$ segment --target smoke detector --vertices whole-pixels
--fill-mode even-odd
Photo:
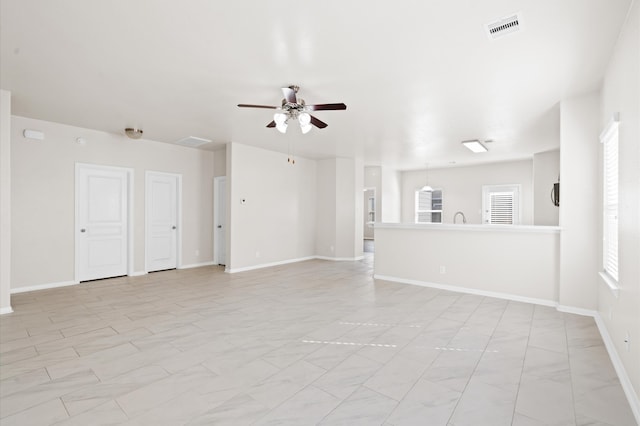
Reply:
[[[520,31],[522,28],[521,13],[517,13],[500,19],[485,25],[485,29],[488,37],[492,40],[499,38],[505,35]]]

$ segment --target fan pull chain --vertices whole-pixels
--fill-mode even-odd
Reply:
[[[291,144],[289,141],[288,146],[288,157],[287,162],[292,165],[295,165],[295,160],[294,153],[292,153]]]

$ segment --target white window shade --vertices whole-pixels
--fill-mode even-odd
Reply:
[[[483,223],[488,224],[496,224],[509,225],[520,224],[520,202],[519,197],[520,189],[520,185],[489,185],[483,187]]]
[[[618,117],[614,114],[614,118],[602,134],[600,138],[603,145],[603,268],[606,274],[610,276],[613,280],[618,281],[618,209],[619,205],[618,200],[618,164],[619,160],[618,147]]]

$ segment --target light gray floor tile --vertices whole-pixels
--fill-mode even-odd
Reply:
[[[465,424],[562,425],[626,426],[635,422],[593,318],[563,313],[548,307],[463,294],[372,279],[373,256],[368,254],[362,262],[310,261],[236,274],[225,274],[222,267],[208,267],[160,272],[139,277],[122,277],[75,286],[13,295],[14,313],[0,316],[0,423],[28,425],[113,423],[126,425],[225,424],[270,424],[461,425]]]

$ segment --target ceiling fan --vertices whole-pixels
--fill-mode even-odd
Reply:
[[[347,106],[343,103],[319,104],[307,105],[303,99],[296,97],[300,87],[294,85],[287,87],[283,87],[282,91],[284,95],[280,106],[255,105],[251,104],[238,104],[238,107],[257,108],[273,109],[278,110],[274,115],[274,119],[265,127],[274,128],[285,134],[287,128],[289,119],[298,120],[303,133],[308,133],[311,129],[312,125],[322,129],[329,125],[308,113],[311,111],[334,110],[346,110]]]

